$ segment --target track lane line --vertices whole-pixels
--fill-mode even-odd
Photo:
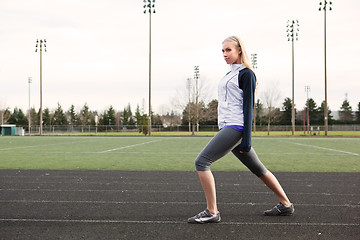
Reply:
[[[0,200],[0,203],[20,203],[29,204],[33,203],[56,204],[63,204],[61,203],[68,204],[66,203],[73,204],[113,204],[117,205],[126,204],[141,204],[148,205],[146,204],[152,205],[150,204],[157,205],[167,205],[165,204],[174,205],[203,205],[205,202],[171,202],[143,201],[133,202],[135,201],[83,201],[61,200],[5,200]],[[344,207],[359,208],[360,205],[348,204],[325,204],[307,203],[301,204],[303,203],[298,203],[294,206],[305,206],[328,207]],[[224,202],[222,203],[217,203],[220,205],[225,205],[248,206],[268,206],[270,203],[255,203],[247,202],[249,203],[231,202]]]
[[[11,188],[7,189],[3,188],[0,188],[0,192],[17,192],[21,191],[26,192],[93,192],[106,193],[106,192],[110,193],[114,192],[123,193],[158,193],[156,194],[163,193],[203,193],[203,190],[163,190],[159,191],[151,190],[144,190],[122,189],[113,190],[93,189],[84,189],[78,190],[74,189],[70,190],[66,189],[43,189],[39,188],[33,189],[19,189]],[[359,196],[360,194],[354,193],[336,193],[320,192],[316,193],[302,192],[289,192],[289,194],[294,195],[310,195],[333,196]],[[221,190],[216,192],[222,193],[239,194],[239,193],[246,194],[263,194],[270,195],[274,193],[268,191],[264,192],[260,191],[256,192],[249,192],[229,191]]]
[[[189,224],[185,221],[172,221],[150,220],[107,220],[85,219],[35,219],[11,218],[7,219],[1,217],[0,222],[30,222],[63,223],[112,223],[135,224]],[[301,226],[353,226],[358,227],[360,224],[352,223],[317,223],[299,222],[297,223],[281,222],[226,222],[221,222],[217,225],[278,225]]]

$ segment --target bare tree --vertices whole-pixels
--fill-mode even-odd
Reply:
[[[278,87],[278,82],[276,81],[277,82],[272,82],[268,85],[272,87],[267,87],[264,89],[262,89],[261,95],[264,103],[265,103],[267,117],[268,123],[268,136],[269,134],[271,121],[276,117],[276,113],[278,113],[278,111],[276,111],[276,107],[279,102],[281,98],[281,94]]]
[[[6,106],[5,102],[4,102],[0,100],[0,123],[1,125],[5,123],[6,123],[6,121],[8,117],[6,115],[7,112],[11,113],[10,112],[8,108],[6,108]]]
[[[184,88],[178,89],[176,96],[173,99],[173,104],[179,111],[184,113],[185,109],[187,121],[189,122],[189,132],[192,124],[194,128],[206,115],[204,111],[204,106],[211,101],[209,94],[211,92],[209,84],[206,84],[205,78],[203,76],[202,80],[198,79],[198,86],[196,86],[196,81],[191,78],[186,79]],[[198,102],[198,104],[195,103]]]

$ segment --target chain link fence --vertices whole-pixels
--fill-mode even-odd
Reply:
[[[101,125],[97,126],[93,125],[70,125],[66,126],[58,125],[53,125],[51,126],[43,126],[43,134],[51,135],[54,134],[80,134],[113,133],[130,133],[145,132],[143,131],[149,127],[146,125]],[[191,132],[194,130],[187,125],[170,126],[166,127],[161,125],[153,125],[151,129],[152,132]],[[352,124],[350,125],[328,125],[328,131],[360,131],[360,124]],[[281,131],[292,132],[292,125],[275,125],[270,127],[269,131]],[[199,125],[199,132],[218,132],[218,126],[216,125]],[[26,134],[31,134],[36,135],[40,133],[40,126],[32,126],[29,131],[29,126],[22,126]],[[324,131],[326,127],[317,125],[315,126],[310,126],[309,131],[316,133],[317,132]],[[268,126],[264,125],[262,126],[256,126],[256,131],[263,132],[268,132]],[[295,127],[295,131],[307,131],[307,126],[301,126],[299,125]]]

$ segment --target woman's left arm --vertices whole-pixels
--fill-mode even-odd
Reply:
[[[243,91],[243,105],[244,125],[243,136],[242,141],[239,147],[241,151],[245,152],[249,152],[251,148],[251,137],[253,117],[254,95],[256,84],[256,79],[255,75],[252,70],[248,69],[245,69],[245,73],[239,74],[239,86]]]

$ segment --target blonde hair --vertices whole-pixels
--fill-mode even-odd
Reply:
[[[223,41],[223,43],[227,41],[232,42],[237,49],[241,51],[240,56],[241,61],[244,66],[250,69],[252,69],[249,58],[246,52],[244,45],[240,39],[239,37],[235,36],[231,36],[227,38]]]

